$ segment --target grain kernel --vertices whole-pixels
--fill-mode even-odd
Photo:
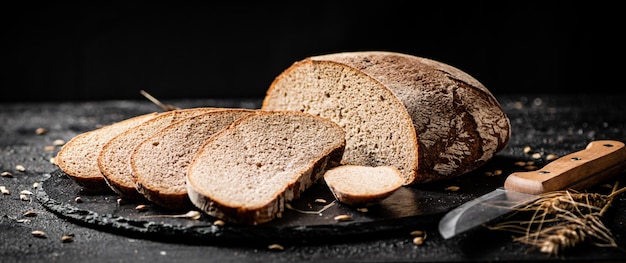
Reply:
[[[143,204],[139,204],[141,205],[137,205],[135,208],[136,210],[141,211],[145,211],[147,210],[147,206]]]
[[[37,216],[37,213],[35,211],[31,210],[27,211],[22,215],[25,217],[32,217]]]
[[[367,213],[369,211],[367,207],[363,207],[361,208],[357,208],[356,210],[363,213]]]
[[[56,146],[45,146],[44,149],[46,151],[50,151],[48,152],[53,151],[54,151],[55,147]]]
[[[24,166],[22,165],[16,165],[15,168],[17,171],[24,172],[26,170]]]
[[[324,199],[320,198],[316,199],[313,201],[318,204],[325,204],[328,202]]]
[[[539,153],[534,153],[532,156],[533,159],[540,159],[541,158],[541,154]]]
[[[10,195],[10,190],[4,186],[0,186],[0,192],[5,195]]]
[[[14,177],[13,176],[13,174],[7,171],[2,171],[4,172],[0,173],[0,176],[10,178]]]
[[[74,201],[77,203],[82,203],[83,201],[81,197],[79,196],[77,196]]]
[[[523,150],[524,153],[528,153],[532,151],[532,148],[530,146],[526,146]]]
[[[450,187],[446,187],[445,190],[455,192],[459,190],[461,188],[458,186],[448,186]]]
[[[30,200],[29,196],[24,194],[20,194],[20,200],[24,201],[28,201]]]
[[[72,234],[68,235],[63,235],[61,238],[61,242],[66,243],[72,242],[74,238],[74,235]]]
[[[46,133],[47,131],[47,129],[43,128],[37,128],[35,131],[36,134],[38,135],[42,135]]]
[[[31,232],[31,235],[35,237],[45,238],[46,237],[46,233],[44,231],[38,230],[36,230]]]
[[[213,223],[214,225],[219,226],[223,226],[225,225],[225,221],[221,220],[217,219],[219,220],[215,220]]]
[[[352,217],[349,215],[345,215],[346,214],[342,215],[339,215],[334,217],[334,220],[339,221],[347,221],[352,220]]]
[[[526,162],[522,161],[519,161],[514,163],[516,166],[520,166],[521,167],[526,166]]]
[[[61,146],[65,144],[65,141],[60,139],[56,139],[58,140],[54,140],[53,143],[54,146]]]
[[[269,250],[278,251],[283,251],[284,249],[284,247],[282,245],[278,244],[272,244],[268,245],[268,247]]]
[[[502,174],[504,172],[501,170],[495,170],[494,172],[494,176],[495,174],[497,176]]]
[[[424,238],[420,236],[413,238],[413,243],[416,245],[423,245],[424,241]]]

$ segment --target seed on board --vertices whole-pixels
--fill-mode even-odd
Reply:
[[[344,214],[343,215],[339,215],[334,217],[334,220],[339,221],[347,221],[352,220],[352,216]]]
[[[30,195],[34,194],[30,191],[26,190],[22,190],[21,192],[20,190],[20,194]]]
[[[24,166],[22,165],[16,165],[15,168],[17,171],[24,172],[26,170]]]
[[[82,203],[83,201],[81,197],[79,196],[78,196],[73,200],[77,203]]]
[[[492,173],[495,173],[493,174],[497,176],[502,174],[503,172],[503,171],[499,169],[497,170],[496,170]]]
[[[0,176],[8,178],[12,178],[13,176],[13,174],[12,173],[7,171],[2,171],[4,172],[0,173]]]
[[[28,210],[30,211],[26,211],[23,215],[25,217],[33,217],[37,216],[37,213],[33,210]]]
[[[30,199],[28,195],[24,194],[20,194],[20,200],[25,201],[29,201]]]
[[[418,236],[414,238],[413,239],[413,243],[416,245],[423,245],[424,241],[424,237]]]
[[[223,226],[225,225],[225,221],[221,220],[217,219],[219,220],[215,220],[213,223],[213,225],[219,226]]]
[[[54,140],[53,143],[54,146],[61,146],[65,144],[65,141],[60,139],[56,139],[58,140]]]
[[[51,164],[55,164],[56,166],[55,159],[54,157],[53,157],[49,159],[49,161]]]
[[[0,192],[5,195],[10,195],[10,190],[8,189],[4,186],[0,186]]]
[[[520,166],[521,167],[526,166],[526,162],[522,161],[519,161],[514,163],[516,166]]]
[[[70,235],[63,235],[61,238],[61,242],[65,243],[72,242],[74,238],[74,235],[72,234],[68,234]]]
[[[51,145],[47,145],[49,146],[45,146],[44,149],[46,151],[51,152],[49,151],[53,151],[55,150],[55,146]]]
[[[44,231],[38,230],[36,230],[31,232],[31,235],[35,237],[45,238],[46,237],[46,233]]]
[[[318,198],[314,200],[315,203],[320,204],[326,204],[327,202],[326,200],[321,198]]]
[[[367,213],[369,211],[367,207],[360,207],[362,208],[357,208],[356,210],[363,213]]]
[[[534,153],[532,156],[533,159],[540,159],[541,158],[541,154],[539,153]]]
[[[459,190],[461,188],[458,186],[448,186],[450,187],[446,187],[445,190],[454,192]]]
[[[524,147],[523,151],[524,153],[528,153],[532,151],[532,148],[529,146],[525,146],[527,147]]]
[[[148,207],[146,205],[142,204],[138,205],[135,208],[136,210],[141,211],[146,211]]]
[[[35,182],[34,184],[33,182],[32,188],[37,188],[41,185],[40,184],[39,182]]]
[[[269,250],[278,251],[283,251],[284,249],[284,247],[282,245],[278,244],[272,244],[268,245],[268,247]]]
[[[37,128],[35,131],[36,134],[38,135],[42,135],[46,133],[47,131],[47,129],[43,128],[39,127],[41,128]]]

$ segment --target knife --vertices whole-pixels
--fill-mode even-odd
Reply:
[[[438,225],[440,234],[446,239],[488,222],[510,212],[524,203],[535,198],[540,194],[553,191],[569,189],[581,190],[612,178],[626,169],[626,149],[623,142],[611,140],[599,140],[590,142],[585,149],[559,158],[547,164],[541,169],[533,171],[512,173],[506,178],[504,186],[461,205],[444,215]]]

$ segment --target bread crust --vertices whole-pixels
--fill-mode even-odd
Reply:
[[[202,169],[196,167],[208,163],[205,156],[210,154],[208,146],[212,146],[221,137],[238,135],[237,127],[251,118],[265,114],[285,114],[304,115],[304,113],[294,112],[275,112],[261,111],[256,114],[247,116],[240,119],[208,140],[205,145],[198,152],[187,174],[187,192],[192,203],[207,214],[235,224],[258,225],[281,217],[285,207],[285,203],[297,198],[310,186],[321,178],[326,170],[338,164],[342,157],[345,146],[345,139],[342,135],[332,147],[319,149],[324,151],[313,160],[309,160],[310,165],[306,167],[296,167],[297,171],[289,171],[299,176],[287,185],[281,186],[285,189],[278,192],[270,198],[264,199],[257,204],[239,205],[235,202],[214,197],[214,193],[202,187],[198,180],[204,177]],[[340,127],[336,127],[336,131],[344,132]],[[276,160],[261,160],[265,162],[270,163]],[[327,122],[329,121],[319,117],[311,116]],[[264,186],[251,186],[255,188]],[[271,134],[265,134],[270,138]],[[207,173],[206,176],[214,176]],[[284,147],[291,147],[289,144]],[[330,122],[328,124],[337,125]]]
[[[294,91],[285,92],[277,88],[292,85],[299,79],[294,79],[293,72],[307,70],[304,65],[314,63],[328,63],[341,70],[355,70],[370,77],[372,81],[380,84],[381,90],[389,90],[402,106],[404,112],[408,115],[416,136],[416,152],[404,153],[405,156],[418,155],[415,180],[407,180],[406,184],[429,182],[457,177],[481,166],[507,145],[510,137],[510,122],[497,100],[484,85],[468,74],[459,69],[435,60],[400,53],[383,51],[367,51],[365,52],[347,52],[310,57],[295,63],[276,78],[268,90],[262,105],[263,109],[281,109],[300,110],[306,112],[325,112],[329,109],[340,109],[346,105],[330,104],[311,105],[311,98],[295,98]],[[323,85],[325,79],[316,80],[308,80]],[[320,114],[336,121],[336,116]],[[310,74],[325,77],[310,69]],[[290,105],[284,104],[288,100],[296,100]],[[353,163],[363,165],[373,165],[370,163]],[[397,143],[414,143],[409,140]],[[361,94],[368,97],[373,94]],[[382,163],[397,166],[394,163]]]
[[[83,191],[92,193],[109,192],[111,189],[106,182],[98,166],[98,156],[105,144],[111,139],[124,131],[151,119],[159,114],[155,112],[133,117],[89,131],[79,134],[66,143],[57,154],[55,158],[55,164],[64,172],[76,183],[81,186]]]

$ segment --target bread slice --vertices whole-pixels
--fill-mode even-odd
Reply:
[[[108,185],[120,196],[129,199],[144,199],[144,196],[137,191],[135,179],[131,169],[130,158],[131,154],[135,147],[145,139],[169,125],[177,121],[190,117],[219,109],[210,107],[202,108],[177,109],[161,113],[160,115],[123,132],[113,138],[104,145],[102,150],[98,157],[98,166]]]
[[[172,209],[186,209],[193,207],[187,194],[186,181],[187,168],[198,150],[206,141],[216,133],[229,125],[236,120],[246,115],[254,113],[256,110],[231,108],[227,109],[214,110],[198,115],[183,119],[168,126],[147,138],[137,145],[130,156],[130,162],[136,181],[136,189],[147,199],[160,206]]]
[[[156,117],[159,113],[154,112],[130,118],[77,135],[65,144],[55,156],[54,163],[74,181],[83,188],[83,191],[96,193],[100,192],[111,191],[98,167],[98,157],[104,146],[111,139],[129,129]]]
[[[260,111],[259,113],[243,117],[211,138],[207,142],[199,151],[189,168],[187,175],[187,185],[189,197],[193,204],[210,215],[232,223],[254,225],[265,223],[281,216],[286,203],[296,198],[316,181],[321,178],[326,170],[339,163],[345,147],[345,131],[339,126],[330,120],[305,113],[281,111]]]
[[[347,134],[347,143],[342,163],[370,166],[382,166],[389,165],[397,167],[404,176],[405,184],[434,181],[459,176],[480,167],[507,145],[510,137],[510,123],[497,100],[485,86],[468,74],[447,64],[425,58],[395,52],[375,51],[339,53],[310,57],[297,62],[278,75],[267,90],[261,110],[284,110],[301,111],[331,119],[343,127]]]
[[[324,180],[331,191],[337,200],[345,204],[352,206],[367,206],[378,203],[392,194],[404,184],[404,177],[396,167],[392,166],[380,166],[376,167],[356,165],[342,165],[329,170],[324,174]]]

